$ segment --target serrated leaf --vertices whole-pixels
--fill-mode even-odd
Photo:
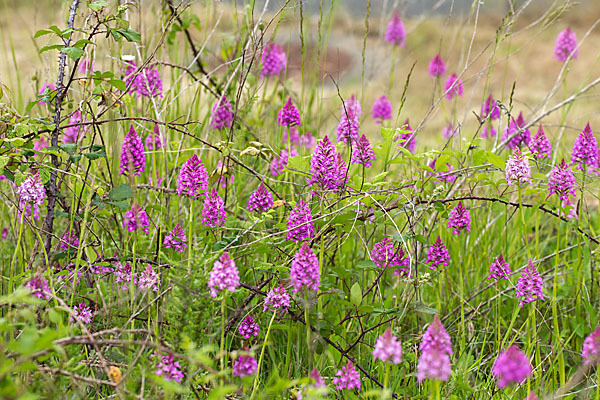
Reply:
[[[128,199],[132,197],[132,191],[130,186],[126,184],[122,184],[120,185],[115,187],[111,189],[109,193],[109,197],[111,200],[118,201],[122,201]]]
[[[61,52],[65,53],[68,57],[75,61],[76,61],[83,56],[84,52],[82,49],[74,47],[66,47],[61,49]]]

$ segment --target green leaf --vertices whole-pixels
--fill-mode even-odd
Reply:
[[[108,81],[109,84],[121,91],[125,91],[126,89],[126,84],[124,81],[116,79],[112,79]]]
[[[34,35],[34,39],[45,35],[53,33],[51,30],[41,29],[43,30],[38,30]]]
[[[72,155],[73,155],[77,148],[77,144],[75,143],[63,143],[58,146],[61,150],[65,151],[67,154]]]
[[[0,171],[7,165],[10,160],[10,158],[5,156],[0,156]]]
[[[502,170],[505,168],[505,161],[500,157],[494,153],[492,152],[487,152],[487,161],[494,166]]]
[[[116,201],[120,201],[128,199],[132,197],[132,191],[130,186],[126,184],[122,184],[118,186],[117,186],[110,190],[109,194],[109,198],[112,200]]]
[[[75,61],[82,57],[84,53],[83,49],[72,47],[66,47],[61,49],[61,52],[65,53],[68,56],[73,60]]]
[[[430,307],[421,302],[414,302],[416,303],[412,303],[411,307],[414,311],[427,314],[439,314],[439,310]]]
[[[41,54],[47,51],[51,50],[60,49],[64,48],[64,46],[60,44],[56,44],[58,45],[50,45],[42,47],[39,51],[39,54]]]
[[[358,282],[355,282],[351,289],[351,301],[354,305],[359,306],[362,302],[362,291]]]
[[[377,266],[373,261],[369,260],[362,260],[364,261],[360,261],[356,266],[357,268],[370,269],[376,269],[377,267]]]
[[[98,11],[105,7],[108,7],[109,3],[105,0],[94,0],[87,6],[93,11]]]
[[[97,160],[95,159],[106,157],[106,154],[104,150],[100,150],[100,151],[86,153],[82,154],[87,158],[91,160]]]
[[[130,42],[141,43],[141,34],[133,30],[129,29],[117,29],[112,32],[115,32],[123,36],[126,40]]]

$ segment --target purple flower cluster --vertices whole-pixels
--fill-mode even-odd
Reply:
[[[294,209],[291,210],[287,225],[288,229],[287,236],[287,240],[300,241],[313,237],[315,233],[312,221],[312,215],[310,209],[306,203],[301,200]]]
[[[326,135],[318,142],[317,146],[313,154],[311,162],[311,177],[307,183],[313,187],[313,193],[320,191],[331,191],[336,192],[346,184],[346,165],[340,153],[336,152],[335,148]]]
[[[596,328],[593,333],[588,336],[584,341],[581,355],[584,359],[584,364],[588,365],[597,364],[600,362],[600,328]]]
[[[346,365],[336,372],[336,376],[332,380],[332,382],[338,390],[347,389],[361,389],[361,380],[360,373],[356,369],[352,362],[348,361]]]
[[[572,155],[572,162],[577,164],[577,168],[582,170],[586,167],[593,171],[599,167],[600,163],[597,142],[595,137],[588,122],[586,126],[576,139],[573,146]]]
[[[449,253],[446,247],[442,242],[440,237],[438,236],[434,244],[430,248],[428,252],[425,264],[430,264],[430,269],[433,270],[440,266],[448,266],[450,259]]]
[[[377,121],[375,122],[379,124],[386,120],[392,118],[392,105],[390,100],[384,95],[375,100],[372,110],[372,117]]]
[[[505,171],[505,175],[508,185],[514,184],[520,185],[526,182],[531,183],[531,171],[528,160],[527,160],[518,147],[514,152],[509,158],[506,163]]]
[[[40,299],[46,300],[50,298],[51,291],[49,287],[48,282],[42,275],[34,275],[30,281],[26,283],[25,287],[29,289],[32,293],[32,295]]]
[[[294,257],[291,264],[290,273],[291,283],[293,287],[293,292],[296,293],[300,291],[304,288],[318,292],[320,285],[320,278],[319,261],[317,257],[311,249],[305,242],[303,244]]]
[[[577,39],[576,35],[569,26],[565,30],[561,31],[557,37],[554,50],[554,57],[560,62],[564,62],[570,57],[575,60],[578,56],[577,43]]]
[[[151,150],[156,150],[162,148],[162,142],[158,124],[155,124],[153,129],[153,133],[148,135],[145,140],[146,149],[150,151]]]
[[[257,372],[258,365],[257,361],[250,355],[241,355],[234,361],[233,366],[233,371],[232,375],[234,376],[243,377],[253,375]]]
[[[74,231],[67,231],[63,236],[61,242],[60,240],[59,249],[61,251],[66,251],[68,250],[77,248],[79,245],[79,237],[77,233],[73,230]]]
[[[519,279],[516,288],[516,297],[520,298],[519,305],[521,307],[525,304],[538,300],[544,300],[543,293],[543,281],[539,273],[533,263],[531,258],[522,273],[522,275]]]
[[[260,329],[259,325],[254,320],[251,316],[247,316],[241,323],[237,331],[246,339],[250,339],[252,336],[256,337],[259,335]]]
[[[219,100],[221,101],[215,103],[212,108],[210,121],[211,128],[215,130],[220,130],[226,128],[230,128],[232,125],[234,117],[232,106],[229,100],[224,96]]]
[[[420,345],[421,355],[418,361],[418,366],[417,377],[419,383],[426,379],[436,379],[444,381],[448,380],[451,373],[450,356],[452,352],[451,340],[437,314],[434,319],[424,334]]]
[[[409,123],[407,118],[404,123],[403,130],[407,132],[401,134],[399,137],[397,136],[393,139],[396,141],[400,140],[398,147],[403,147],[410,151],[411,153],[415,153],[416,143],[416,136],[412,128]]]
[[[19,198],[19,214],[24,211],[24,215],[27,216],[31,215],[31,209],[33,209],[33,215],[35,219],[39,219],[39,210],[46,197],[46,193],[45,188],[38,173],[36,172],[27,176],[21,185],[15,190]],[[18,218],[22,218],[20,214]]]
[[[211,227],[216,227],[224,225],[225,221],[227,217],[225,211],[224,203],[222,199],[215,190],[213,190],[207,193],[203,204],[202,217],[202,221],[206,226]]]
[[[268,309],[273,312],[281,311],[286,312],[290,304],[290,297],[283,286],[278,287],[273,289],[268,292],[266,297],[264,301],[263,312]]]
[[[379,242],[375,243],[371,252],[371,260],[380,268],[399,266],[398,272],[406,272],[410,264],[410,260],[408,256],[405,256],[404,252],[401,248],[396,252],[392,241],[388,238],[384,238]]]
[[[152,269],[151,265],[147,265],[137,277],[137,283],[140,289],[149,289],[157,293],[160,283],[160,277],[158,273]]]
[[[88,122],[84,115],[82,115],[81,111],[77,110],[72,115],[69,120],[69,125],[74,125],[64,129],[64,143],[77,143],[81,134],[85,134],[91,129],[86,125],[81,125],[82,123],[86,123]]]
[[[178,222],[165,236],[163,242],[163,246],[166,248],[172,248],[182,253],[184,252],[184,248],[187,247],[186,241],[187,239],[184,230]]]
[[[136,96],[137,98],[142,97],[162,97],[162,81],[157,68],[143,68],[136,76],[134,73],[137,68],[136,62],[130,61],[126,63],[125,78],[126,84],[129,89],[129,93]]]
[[[185,195],[197,199],[202,193],[204,191],[208,189],[208,173],[203,163],[198,158],[196,154],[195,154],[185,162],[181,168],[177,183],[177,187],[176,191],[178,196]]]
[[[309,377],[314,380],[313,386],[318,388],[319,387],[325,387],[326,385],[317,368],[315,368],[310,372]]]
[[[557,194],[561,200],[567,200],[570,195],[576,197],[575,186],[575,177],[569,166],[565,162],[563,158],[560,164],[556,165],[551,172],[548,181],[548,189],[550,194]]]
[[[512,272],[509,266],[508,262],[506,262],[501,253],[492,263],[490,266],[489,271],[488,279],[492,279],[499,280],[501,279],[508,280]]]
[[[174,360],[174,355],[166,355],[162,356],[155,352],[152,357],[158,359],[157,370],[156,368],[155,374],[159,376],[163,376],[167,380],[172,381],[172,380],[176,381],[180,383],[185,376],[181,370],[181,366],[179,362]]]
[[[122,291],[123,290],[129,290],[130,285],[135,285],[137,281],[137,277],[129,263],[125,263],[125,265],[117,261],[116,266],[114,272],[115,278],[117,283],[121,283],[120,287]]]
[[[376,161],[376,156],[374,152],[371,148],[371,144],[367,138],[363,133],[358,140],[354,149],[353,148],[351,163],[355,164],[359,164],[364,166],[364,168],[368,168],[372,166],[372,161]]]
[[[252,211],[265,212],[270,210],[273,206],[273,196],[271,192],[266,188],[263,182],[261,182],[257,189],[251,193],[248,199],[248,211]]]
[[[497,379],[498,388],[503,388],[512,384],[521,384],[532,372],[532,367],[530,362],[526,355],[516,346],[512,345],[505,351],[500,353],[494,364],[492,371],[493,376]]]
[[[234,261],[227,252],[224,252],[214,264],[212,269],[209,274],[208,285],[211,297],[216,297],[218,293],[226,289],[234,293],[240,284],[239,277],[239,273]]]
[[[433,159],[428,165],[435,171],[433,173],[428,172],[428,175],[436,176],[436,182],[443,182],[454,183],[456,179],[456,175],[452,173],[453,167],[450,163],[446,163],[447,170],[443,172],[438,172],[435,170],[436,166],[437,159]]]
[[[450,100],[456,96],[463,97],[463,83],[461,79],[459,79],[457,74],[454,73],[448,77],[445,84],[444,91],[445,95],[444,95],[446,99]]]
[[[406,34],[404,25],[402,20],[399,16],[397,11],[395,11],[393,16],[388,25],[385,36],[385,41],[392,44],[400,47],[404,47]]]
[[[125,214],[123,223],[127,230],[131,232],[135,231],[140,227],[144,233],[147,234],[149,233],[149,222],[148,218],[147,213],[143,210],[135,203]]]
[[[260,73],[260,77],[262,78],[270,76],[278,76],[285,70],[287,63],[286,55],[282,48],[277,44],[273,43],[269,43],[264,49],[261,58],[261,63],[262,67]]]
[[[278,125],[283,126],[291,127],[296,125],[299,126],[301,125],[300,115],[299,112],[292,102],[291,96],[289,98],[285,105],[283,106],[278,115]]]
[[[431,60],[429,64],[429,75],[434,78],[439,77],[444,75],[446,71],[446,66],[442,58],[439,54],[436,54]]]
[[[142,142],[138,134],[131,124],[130,128],[123,141],[121,152],[120,173],[122,175],[128,175],[132,172],[134,176],[140,176],[145,170],[145,163],[146,159]]]
[[[453,229],[453,234],[458,235],[460,234],[462,230],[467,230],[465,231],[470,232],[471,220],[469,210],[464,207],[461,201],[459,201],[456,207],[449,212],[448,227]]]
[[[482,104],[480,116],[480,119],[486,121],[486,122],[482,129],[481,138],[491,138],[497,135],[496,129],[493,127],[492,122],[493,121],[500,118],[500,108],[497,101],[494,99],[491,93],[485,101]]]
[[[545,133],[541,124],[540,124],[536,133],[533,139],[530,144],[530,148],[533,155],[538,159],[551,158],[551,146],[550,142]]]
[[[289,160],[290,155],[292,157],[298,156],[298,152],[293,146],[288,149],[282,149],[279,155],[274,157],[270,165],[270,171],[272,176],[276,176],[282,173],[287,165]]]
[[[457,135],[459,131],[459,128],[454,128],[454,124],[450,123],[448,125],[443,128],[442,135],[443,140],[447,140]]]
[[[378,359],[384,362],[390,361],[395,364],[399,364],[401,362],[402,352],[402,343],[396,337],[392,335],[390,327],[388,328],[383,335],[379,337],[375,345],[374,349],[372,353],[375,361]]]
[[[520,112],[516,120],[511,120],[508,126],[505,130],[502,139],[508,142],[505,145],[511,149],[516,149],[524,145],[529,146],[531,141],[531,134],[529,128],[525,129],[526,124],[522,112]]]
[[[81,302],[81,303],[73,307],[73,313],[70,317],[69,322],[73,322],[77,320],[87,324],[91,323],[93,317],[93,313],[90,307],[85,304],[85,302]]]

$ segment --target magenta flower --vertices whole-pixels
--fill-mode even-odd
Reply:
[[[291,96],[289,97],[287,103],[283,106],[278,115],[278,124],[281,126],[285,126],[290,127],[296,125],[300,126],[301,124],[300,116],[299,112],[292,102]]]
[[[145,143],[147,150],[156,150],[162,148],[162,144],[161,137],[158,124],[154,125],[153,133],[148,135],[145,140]]]
[[[44,136],[40,136],[38,140],[35,143],[34,141],[33,150],[37,151],[41,151],[49,147],[49,143],[48,142]]]
[[[233,366],[233,371],[232,375],[244,378],[242,377],[253,375],[257,372],[258,365],[257,361],[250,355],[241,355],[234,361]]]
[[[577,40],[576,34],[568,26],[565,30],[561,31],[557,37],[554,50],[554,57],[560,62],[564,62],[570,57],[575,60],[578,57]]]
[[[397,11],[395,11],[393,16],[388,25],[385,36],[385,41],[392,44],[400,47],[404,47],[405,39],[406,35],[404,25],[402,20],[399,16]]]
[[[178,196],[185,195],[197,199],[202,193],[204,191],[208,189],[208,173],[203,163],[198,158],[196,154],[195,154],[187,160],[181,167],[176,191]]]
[[[512,272],[509,266],[508,262],[506,262],[501,253],[492,263],[490,266],[489,271],[488,279],[492,279],[499,280],[501,279],[508,280]]]
[[[270,76],[277,76],[281,74],[285,70],[287,63],[286,54],[278,44],[273,43],[269,43],[264,49],[261,58],[261,62],[262,68],[260,72],[260,77],[262,78]]]
[[[383,335],[379,337],[375,345],[374,349],[372,353],[375,360],[379,359],[384,362],[390,361],[395,364],[399,364],[401,362],[402,352],[402,343],[396,337],[392,335],[390,327],[388,328]]]
[[[91,323],[93,317],[93,313],[90,307],[85,304],[85,302],[81,302],[81,303],[73,307],[73,313],[70,317],[69,322],[73,322],[77,320],[87,324]]]
[[[156,68],[148,68],[142,69],[137,75],[133,75],[137,68],[136,63],[132,61],[128,61],[126,64],[125,78],[126,84],[129,89],[129,93],[136,96],[137,98],[142,97],[155,97],[159,96],[162,97],[162,81],[159,73]]]
[[[343,104],[341,108],[341,116],[347,115],[348,117],[353,118],[359,119],[361,115],[362,111],[361,105],[359,100],[353,94],[350,99],[344,100]]]
[[[587,337],[584,342],[581,355],[584,359],[584,365],[598,364],[600,361],[600,328],[596,328],[594,332]]]
[[[291,283],[293,287],[293,292],[296,293],[300,291],[304,288],[318,292],[320,285],[320,278],[319,261],[317,257],[308,245],[304,243],[295,255],[291,265],[290,272]]]
[[[125,214],[123,222],[128,231],[133,232],[140,228],[145,234],[149,234],[149,222],[148,218],[147,213],[143,210],[135,203]]]
[[[429,64],[429,75],[434,78],[439,77],[444,75],[446,71],[446,66],[442,58],[439,54],[436,54],[431,60]]]
[[[445,182],[454,183],[456,179],[456,175],[452,174],[453,168],[450,163],[446,163],[447,169],[445,172],[435,172],[436,165],[437,159],[434,159],[428,164],[434,171],[433,173],[427,172],[428,175],[436,176],[436,181],[441,183]]]
[[[283,286],[278,287],[273,289],[268,292],[263,305],[263,312],[268,309],[273,312],[282,311],[286,313],[290,304],[290,297]]]
[[[260,329],[259,325],[254,320],[251,316],[247,316],[241,323],[237,331],[246,339],[250,339],[251,336],[257,337],[259,335]]]
[[[158,353],[154,352],[151,357],[158,359],[157,370],[156,368],[155,374],[159,376],[163,376],[164,379],[170,381],[176,381],[180,383],[185,376],[181,370],[181,366],[179,362],[174,360],[174,355],[168,355],[160,356]]]
[[[184,248],[187,247],[186,241],[187,239],[184,231],[180,224],[178,223],[165,236],[163,242],[163,246],[166,248],[172,248],[182,253],[184,252]]]
[[[16,190],[16,193],[19,198],[19,220],[21,217],[20,212],[25,211],[25,216],[30,216],[30,210],[33,209],[33,214],[36,219],[39,218],[39,208],[43,203],[46,197],[46,192],[38,172],[30,173]]]
[[[30,281],[26,283],[25,287],[29,289],[32,293],[32,295],[42,300],[46,300],[50,298],[51,291],[48,284],[47,280],[41,275],[34,275]]]
[[[157,293],[160,282],[160,278],[158,273],[152,269],[151,265],[147,265],[145,269],[139,274],[137,281],[138,286],[142,289],[150,289]]]
[[[69,125],[74,125],[76,126],[71,126],[64,129],[64,143],[77,143],[81,134],[85,135],[90,130],[88,126],[84,125],[77,125],[88,121],[87,120],[78,109],[71,116],[69,120]]]
[[[301,146],[303,142],[301,135],[300,137],[300,133],[297,128],[297,127],[294,126],[289,128],[289,142],[294,145],[297,146]],[[288,142],[288,132],[284,130],[282,138],[282,144],[287,146]]]
[[[455,129],[452,123],[449,124],[443,128],[442,135],[443,139],[446,140],[447,140],[455,136],[458,132],[458,128]]]
[[[394,249],[393,242],[388,238],[384,238],[379,242],[374,244],[371,254],[371,260],[380,268],[384,268],[398,266],[399,268],[395,271],[395,275],[405,274],[410,266],[410,258],[406,255],[401,247],[397,252]]]
[[[271,192],[266,188],[263,182],[261,182],[258,187],[255,191],[251,193],[248,199],[248,210],[251,211],[265,212],[269,210],[273,207],[273,196]]]
[[[353,149],[351,163],[363,165],[365,168],[369,168],[372,164],[372,161],[376,161],[376,156],[374,152],[371,148],[370,142],[364,134],[358,139],[355,149]]]
[[[96,70],[96,66],[93,60],[89,59],[90,58],[86,58],[80,61],[78,68],[78,72],[82,74],[86,74],[92,73]]]
[[[225,211],[224,202],[214,189],[211,192],[207,193],[204,201],[202,213],[202,220],[203,224],[209,227],[214,227],[221,226],[225,223],[226,215]]]
[[[377,121],[375,122],[379,124],[383,122],[383,120],[392,119],[392,105],[390,100],[384,95],[375,100],[372,110],[372,117]]]
[[[140,176],[145,170],[145,163],[146,159],[142,142],[133,126],[131,125],[129,130],[123,141],[121,152],[120,175],[128,175],[132,172],[134,176]]]
[[[294,209],[291,210],[287,225],[288,229],[287,236],[287,240],[301,241],[307,238],[311,238],[315,235],[312,219],[312,215],[310,209],[306,203],[301,200]]]
[[[41,88],[39,92],[39,96],[42,98],[39,101],[40,104],[45,104],[43,105],[51,104],[51,101],[55,98],[57,90],[56,86],[52,83],[44,83]]]
[[[597,169],[600,163],[596,138],[594,136],[589,123],[589,121],[586,126],[576,139],[573,146],[572,155],[572,162],[577,164],[577,169],[585,169],[584,165],[593,170]]]
[[[459,201],[456,207],[450,211],[449,216],[448,223],[448,227],[453,228],[453,234],[458,235],[460,234],[462,230],[467,230],[465,231],[470,232],[471,219],[469,212],[469,210],[464,207],[461,201]]]
[[[508,127],[505,129],[502,140],[507,140],[506,146],[512,149],[515,149],[523,145],[529,146],[531,142],[531,134],[529,128],[525,129],[526,124],[524,120],[522,112],[520,112],[516,120],[511,120]]]
[[[234,117],[232,106],[229,100],[224,96],[219,99],[221,100],[214,104],[211,111],[210,124],[212,129],[216,130],[220,130],[224,128],[231,128]]]
[[[461,79],[459,79],[457,74],[454,73],[448,77],[445,84],[444,91],[446,99],[450,100],[456,96],[463,97],[463,83]]]
[[[314,147],[316,144],[316,140],[312,133],[308,131],[306,131],[303,138],[302,143],[306,149],[310,149]]]
[[[546,136],[543,129],[540,123],[538,130],[530,144],[530,149],[535,158],[542,159],[546,157],[549,158],[551,157],[551,145],[549,140]]]
[[[317,368],[315,368],[310,372],[309,377],[314,380],[313,386],[318,388],[321,387],[325,387],[326,385]]]
[[[406,132],[401,134],[399,138],[397,135],[394,139],[396,141],[400,140],[398,147],[404,147],[412,153],[414,153],[416,146],[416,136],[414,132],[409,123],[409,119],[406,119],[403,128]]]
[[[489,123],[482,127],[481,136],[483,138],[491,138],[496,136],[497,135],[497,131],[496,130],[491,124],[492,123]]]
[[[337,139],[338,142],[342,142],[348,144],[355,143],[358,138],[360,129],[360,122],[358,117],[350,115],[342,114],[340,121],[336,129]]]
[[[448,380],[451,373],[450,356],[452,353],[451,340],[437,314],[424,334],[420,345],[421,355],[418,361],[418,367],[417,376],[419,384],[425,379],[436,379],[444,381]]]
[[[551,172],[550,176],[548,179],[548,186],[549,194],[557,194],[561,200],[568,200],[569,195],[576,196],[575,187],[575,177],[569,166],[565,162],[563,158],[561,163],[555,166]]]
[[[512,384],[521,384],[532,372],[532,367],[530,362],[526,355],[516,346],[512,345],[505,351],[500,353],[494,364],[492,371],[493,376],[495,377],[499,388],[503,388]]]
[[[76,232],[74,231],[67,231],[63,236],[59,244],[59,250],[62,251],[66,251],[70,249],[76,249],[79,245],[79,238]]]
[[[121,283],[120,287],[122,291],[123,290],[129,290],[130,285],[135,285],[137,281],[137,275],[133,271],[132,267],[128,262],[124,265],[117,261],[116,266],[114,273],[115,277],[117,283]]]
[[[496,100],[494,99],[491,93],[486,100],[482,103],[480,119],[484,120],[489,118],[489,120],[497,120],[500,116],[500,108]]]
[[[533,390],[532,390],[526,398],[525,400],[539,400],[539,399],[535,394]]]
[[[272,176],[276,176],[282,173],[287,165],[289,160],[290,155],[292,157],[298,156],[298,151],[293,147],[287,149],[282,149],[279,155],[274,157],[270,165],[270,171]]]
[[[338,390],[347,389],[361,389],[361,380],[360,373],[356,369],[351,361],[348,361],[348,363],[336,372],[336,377],[333,378],[332,382]]]
[[[531,183],[531,171],[528,160],[527,160],[518,147],[514,152],[509,158],[506,163],[505,171],[505,175],[508,185],[515,183],[518,185],[520,185],[526,182]]]
[[[433,270],[440,266],[448,266],[450,259],[449,253],[444,244],[438,236],[434,244],[430,248],[428,252],[425,264],[430,264],[430,269]]]
[[[525,304],[538,300],[544,300],[543,293],[543,281],[538,271],[530,259],[521,276],[518,281],[516,288],[516,297],[521,298],[519,301],[519,306],[521,307]]]
[[[227,252],[224,252],[214,264],[212,269],[209,274],[208,285],[211,297],[216,297],[218,293],[226,289],[232,292],[235,292],[237,287],[240,286],[239,277],[239,273],[234,261]]]
[[[346,165],[340,153],[336,152],[334,146],[329,140],[326,134],[322,140],[318,143],[311,160],[311,177],[307,183],[313,188],[313,194],[318,190],[323,191],[331,191],[336,192],[342,188],[346,182]]]

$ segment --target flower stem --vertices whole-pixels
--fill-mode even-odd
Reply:
[[[251,400],[255,398],[256,392],[258,385],[260,370],[262,363],[266,346],[269,336],[272,325],[276,315],[276,311],[274,311],[270,321],[261,350],[254,382],[251,396]]]

